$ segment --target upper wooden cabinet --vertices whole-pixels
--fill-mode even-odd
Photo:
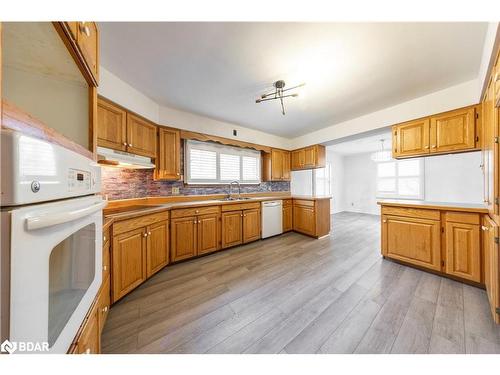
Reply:
[[[450,275],[477,282],[481,282],[481,263],[480,240],[479,226],[480,220],[479,214],[457,213],[445,213],[445,243],[446,249],[445,272]]]
[[[94,84],[97,85],[99,80],[99,31],[96,22],[82,22],[70,21],[68,22],[62,22],[63,27],[70,38],[75,48],[75,52],[82,56],[82,67],[89,75]]]
[[[156,139],[157,127],[153,124],[131,113],[127,113],[127,146],[128,152],[153,158],[156,157]]]
[[[420,119],[414,120],[392,126],[392,133],[393,144],[392,153],[394,158],[401,158],[466,151],[478,149],[480,146],[480,134],[481,130],[479,118],[480,105],[475,105]]]
[[[158,136],[158,150],[156,162],[155,179],[162,180],[180,180],[180,133],[178,130],[161,127],[159,127]]]
[[[292,151],[291,154],[291,170],[298,170],[320,168],[325,167],[326,163],[325,152],[325,146],[321,145],[313,145],[307,147]]]
[[[421,119],[408,122],[399,125],[393,126],[392,132],[393,142],[393,158],[419,155],[429,154],[429,133],[430,129],[429,125],[430,123],[429,119]]]
[[[138,116],[127,111],[121,107],[102,98],[98,98],[97,107],[97,145],[121,151],[125,151],[139,155],[156,158],[157,129],[156,125]]]
[[[289,151],[282,150],[276,149],[272,149],[270,153],[263,153],[263,181],[290,181],[290,160],[291,156]]]
[[[115,105],[106,101],[99,99],[97,107],[98,112],[97,141],[98,145],[116,150],[126,151],[127,147],[127,133],[126,128],[127,124],[126,119],[126,111]]]
[[[436,153],[474,149],[476,146],[476,117],[475,119],[476,111],[474,107],[469,107],[449,112],[436,116],[430,117],[430,153]]]

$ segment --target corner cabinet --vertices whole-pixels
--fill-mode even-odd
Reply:
[[[392,126],[393,147],[392,152],[394,158],[400,158],[469,151],[479,149],[481,145],[480,143],[481,123],[480,119],[481,105],[475,105],[407,122]]]
[[[488,216],[486,214],[483,218],[483,222],[481,227],[482,231],[483,246],[484,252],[484,282],[491,309],[492,316],[497,324],[500,324],[500,259],[498,239],[499,233],[498,225]]]
[[[157,180],[179,180],[181,176],[180,159],[181,148],[180,139],[180,131],[163,127],[159,127],[158,132],[158,152],[156,161],[155,178]]]
[[[325,146],[321,145],[314,145],[295,150],[291,152],[291,171],[298,170],[320,168],[325,167],[326,163],[325,150]]]

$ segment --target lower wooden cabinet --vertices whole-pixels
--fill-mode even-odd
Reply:
[[[242,211],[243,215],[243,242],[246,243],[254,241],[260,239],[261,235],[261,213],[260,209],[250,209]]]
[[[222,248],[232,247],[243,243],[243,234],[242,211],[232,211],[228,212],[222,212]]]
[[[169,240],[170,242],[169,234],[168,221],[166,220],[151,225],[147,227],[148,234],[147,241],[147,248],[146,275],[148,278],[166,266],[169,262]]]
[[[103,282],[97,298],[98,321],[99,329],[99,335],[101,335],[108,315],[111,303],[110,294],[111,294],[110,287],[110,277],[108,276]]]
[[[206,214],[197,217],[197,241],[198,239],[197,248],[197,254],[199,255],[209,253],[215,251],[219,249],[220,241],[220,214]]]
[[[330,231],[330,199],[313,199],[309,200],[305,199],[293,199],[293,205],[292,214],[293,218],[292,222],[294,231],[318,238],[328,235]]]
[[[113,295],[113,302],[121,298],[142,283],[146,278],[146,264],[147,234],[144,228],[139,228],[134,230],[117,235],[113,237],[112,261]]]
[[[312,236],[314,236],[316,232],[315,223],[315,213],[314,206],[305,206],[297,204],[294,204],[293,209],[293,229],[298,232]]]
[[[382,218],[382,254],[386,256],[438,271],[441,271],[441,238],[440,221],[421,218],[403,217],[384,215]]]
[[[98,319],[98,315],[97,304],[94,305],[83,326],[79,337],[76,343],[76,353],[81,354],[100,354],[100,335]]]
[[[446,249],[445,272],[450,275],[473,281],[478,283],[481,282],[481,260],[480,243],[479,216],[472,214],[477,220],[477,224],[462,222],[458,222],[446,221],[445,226],[445,239]]]
[[[499,234],[498,226],[487,214],[483,218],[482,233],[484,256],[484,282],[493,318],[497,324],[500,324],[500,262],[499,245],[497,241]]]
[[[282,220],[283,232],[287,232],[292,230],[293,229],[292,204],[292,200],[283,200],[282,215]]]

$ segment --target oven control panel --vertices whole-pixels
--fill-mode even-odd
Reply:
[[[92,177],[90,172],[76,169],[68,169],[68,191],[72,192],[81,191],[90,191],[92,186],[93,186]]]

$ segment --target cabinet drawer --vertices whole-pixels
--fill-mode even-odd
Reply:
[[[230,211],[234,211],[250,209],[257,209],[261,206],[260,202],[250,202],[252,203],[247,203],[227,204],[222,206],[222,211],[225,212]]]
[[[440,211],[438,210],[421,209],[415,208],[402,207],[382,206],[382,215],[390,215],[407,217],[420,218],[434,220],[440,220]]]
[[[475,224],[479,225],[480,221],[480,215],[475,213],[454,212],[452,211],[450,212],[446,212],[445,215],[445,220],[448,222],[464,223],[471,224]]]
[[[143,216],[116,222],[113,225],[113,234],[115,235],[123,233],[132,230],[150,225],[156,222],[164,220],[168,220],[169,215],[168,211],[164,211],[152,214],[147,214]]]
[[[197,207],[193,208],[177,209],[171,211],[171,218],[184,217],[200,215],[215,213],[219,213],[220,211],[220,206],[209,206],[205,207]]]
[[[315,206],[315,202],[314,200],[310,200],[294,199],[293,201],[293,205],[296,206],[300,206],[313,207]]]

